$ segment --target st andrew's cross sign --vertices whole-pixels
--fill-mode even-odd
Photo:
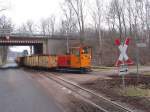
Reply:
[[[116,39],[115,42],[115,43],[118,47],[120,52],[120,56],[119,57],[115,64],[115,66],[126,65],[132,65],[133,64],[133,60],[132,62],[131,58],[129,58],[126,52],[127,52],[127,50],[130,40],[131,39],[127,38],[126,39],[124,43],[121,43],[120,39]]]

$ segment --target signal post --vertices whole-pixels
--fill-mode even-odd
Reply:
[[[116,46],[117,45],[120,52],[119,58],[118,59],[115,64],[116,67],[118,67],[118,75],[122,76],[122,81],[124,89],[125,87],[125,79],[124,78],[127,73],[128,75],[128,67],[129,65],[133,65],[133,63],[132,59],[128,57],[127,53],[127,49],[130,41],[130,38],[125,38],[127,39],[123,42],[122,43],[120,39],[116,39],[115,42]]]

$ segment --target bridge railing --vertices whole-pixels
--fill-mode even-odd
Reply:
[[[11,34],[11,29],[9,28],[0,28],[0,36],[10,36]]]

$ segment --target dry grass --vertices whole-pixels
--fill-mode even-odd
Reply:
[[[124,88],[126,89],[119,90],[121,95],[125,96],[136,97],[150,97],[150,89],[141,89],[140,87],[130,86],[128,87]]]
[[[114,67],[110,67],[100,66],[94,66],[92,67],[93,71],[105,71],[114,69]]]
[[[146,71],[141,74],[145,75],[150,75],[150,71]]]

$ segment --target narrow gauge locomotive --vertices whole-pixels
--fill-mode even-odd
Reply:
[[[17,57],[16,61],[18,64],[18,65],[27,67],[42,68],[51,69],[60,70],[64,70],[68,71],[72,70],[76,71],[85,72],[90,71],[91,67],[91,63],[92,51],[90,47],[86,46],[82,46],[78,47],[71,47],[70,49],[70,53],[65,55],[36,55],[20,57]]]

